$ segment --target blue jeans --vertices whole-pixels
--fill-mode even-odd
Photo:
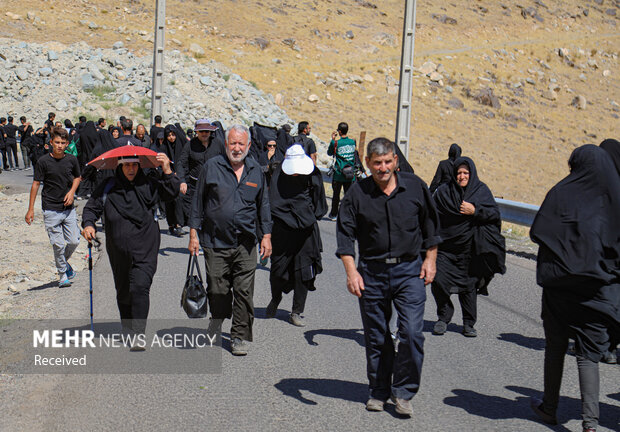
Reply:
[[[364,331],[370,397],[385,401],[391,394],[399,398],[410,400],[419,390],[424,352],[423,320],[426,295],[423,279],[419,278],[422,261],[419,257],[414,261],[391,264],[360,260],[358,269],[364,281],[365,288],[359,301]],[[398,330],[399,348],[396,354],[390,333],[389,324],[392,313],[392,302],[398,316]]]

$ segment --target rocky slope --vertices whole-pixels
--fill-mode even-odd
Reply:
[[[441,2],[418,0],[417,9],[413,134],[410,158],[419,174],[429,182],[439,159],[444,159],[450,142],[458,142],[477,163],[481,177],[498,196],[539,204],[547,190],[567,173],[566,162],[573,148],[585,143],[595,143],[618,134],[620,87],[618,61],[620,4],[619,0],[523,0],[498,2],[490,0]],[[276,0],[239,1],[221,0],[203,1],[167,0],[167,48],[208,66],[213,59],[266,93],[295,121],[309,119],[318,135],[326,140],[339,121],[349,121],[353,136],[366,129],[370,138],[380,135],[393,137],[403,14],[403,1],[330,0],[295,2]],[[67,45],[83,41],[94,47],[109,48],[120,40],[137,55],[151,56],[155,1],[137,0],[121,3],[110,0],[64,1],[5,0],[0,18],[0,36],[28,42],[57,41]],[[166,75],[165,84],[175,89],[179,70]],[[198,75],[191,80],[190,96],[202,88]],[[200,96],[201,102],[211,109],[208,96]],[[15,113],[21,109],[16,101]]]

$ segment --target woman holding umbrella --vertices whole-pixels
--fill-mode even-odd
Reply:
[[[179,192],[180,180],[172,171],[169,158],[163,153],[156,153],[140,147],[126,146],[105,153],[89,164],[105,169],[111,164],[117,163],[114,177],[101,183],[93,193],[83,211],[82,234],[87,241],[92,241],[95,237],[95,223],[103,214],[106,221],[106,246],[117,292],[117,302],[123,329],[133,334],[144,334],[149,310],[149,292],[157,266],[157,259],[160,243],[160,235],[159,226],[155,216],[159,199],[166,201],[175,199]],[[159,180],[144,175],[142,168],[162,166],[163,175]],[[140,156],[128,153],[145,153]],[[135,345],[131,350],[141,350]]]

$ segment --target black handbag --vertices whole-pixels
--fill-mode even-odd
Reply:
[[[203,318],[207,316],[208,312],[208,307],[207,294],[203,284],[200,268],[198,261],[198,256],[192,254],[189,259],[185,284],[183,288],[181,300],[181,305],[189,318]],[[196,275],[194,275],[194,269],[196,269]]]

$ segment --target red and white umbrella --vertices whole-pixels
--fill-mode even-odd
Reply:
[[[141,168],[155,168],[161,165],[156,159],[157,154],[155,151],[139,146],[125,145],[106,152],[89,162],[88,164],[99,170],[104,169],[114,169],[117,167],[119,158],[132,157],[138,158]]]

